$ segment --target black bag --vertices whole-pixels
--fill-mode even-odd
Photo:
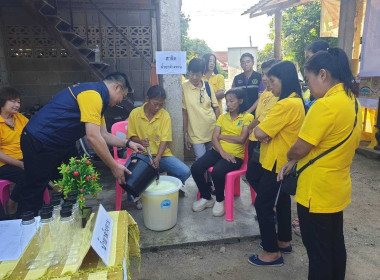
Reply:
[[[297,164],[295,164],[292,169],[290,173],[283,178],[282,183],[282,191],[290,195],[295,195],[297,187],[297,183],[299,174],[296,169],[297,168]]]
[[[357,100],[355,98],[355,112],[356,112],[354,124],[353,128],[349,135],[342,141],[336,145],[311,160],[297,171],[297,164],[294,165],[290,173],[283,178],[281,186],[281,191],[282,191],[290,195],[295,195],[297,187],[297,184],[298,178],[302,171],[312,164],[317,160],[334,150],[340,146],[346,141],[347,141],[353,132],[355,127],[356,127],[357,122],[358,106]]]
[[[258,141],[253,141],[253,147],[252,152],[251,161],[258,163],[260,163],[260,142]]]

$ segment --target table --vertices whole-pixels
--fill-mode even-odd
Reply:
[[[29,270],[24,267],[21,258],[36,258],[37,253],[33,253],[30,249],[38,237],[37,233],[19,260],[0,262],[0,279],[83,279],[113,279],[117,280],[126,278],[130,279],[130,271],[133,267],[139,268],[141,258],[139,244],[139,232],[137,224],[127,211],[114,211],[109,213],[114,222],[112,238],[110,261],[109,267],[106,266],[90,246],[91,240],[91,234],[95,223],[94,214],[92,214],[83,232],[83,242],[80,248],[80,261],[73,264],[60,264],[47,268]]]

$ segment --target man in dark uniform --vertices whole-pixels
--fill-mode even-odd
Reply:
[[[253,70],[254,63],[254,59],[252,54],[248,53],[243,53],[240,59],[240,63],[242,68],[244,72],[234,77],[232,88],[243,88],[246,93],[246,102],[250,106],[247,112],[253,114],[257,106],[257,102],[259,90],[259,86],[262,84],[261,79],[262,81],[261,75]]]
[[[109,133],[105,127],[104,113],[108,106],[113,107],[122,101],[131,89],[127,76],[122,73],[112,73],[101,82],[77,84],[64,89],[60,92],[47,104],[33,116],[24,129],[21,136],[21,147],[23,154],[26,182],[22,187],[18,213],[26,211],[33,211],[36,215],[43,202],[43,193],[51,177],[66,155],[72,148],[77,140],[86,135],[91,146],[100,158],[110,169],[113,175],[121,185],[125,182],[125,172],[130,173],[125,166],[116,163],[110,153],[107,145],[121,147],[129,147],[138,152],[144,151],[144,146],[126,139],[121,139]]]

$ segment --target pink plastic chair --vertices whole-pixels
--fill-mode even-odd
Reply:
[[[13,182],[6,180],[4,180],[0,179],[0,200],[3,206],[5,206],[6,202],[10,199],[10,185],[14,184],[13,183]],[[49,204],[50,202],[50,195],[48,189],[49,188],[46,188],[44,194],[44,200],[45,204]]]
[[[116,123],[112,125],[111,129],[111,133],[116,136],[122,138],[126,139],[128,123],[128,121],[122,121]],[[124,190],[119,184],[116,179],[116,192],[115,209],[116,211],[120,211],[121,209],[122,195],[125,191]],[[129,157],[130,157],[132,153],[132,149],[127,149],[127,156],[124,160],[124,158],[119,158],[117,154],[117,147],[113,147],[114,154],[114,158],[116,162],[122,165],[124,165]]]
[[[239,170],[231,171],[225,175],[225,214],[225,220],[231,222],[234,220],[234,196],[240,196],[240,176],[245,174],[247,170],[248,154],[248,141],[245,146],[245,154],[243,162]],[[251,200],[253,205],[255,203],[256,193],[250,185]],[[207,170],[211,173],[214,167],[211,167]],[[201,199],[200,198],[200,194],[198,191],[197,200]]]

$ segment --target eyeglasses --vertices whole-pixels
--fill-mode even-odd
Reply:
[[[200,103],[203,103],[205,101],[204,98],[204,90],[202,89],[200,89]]]
[[[132,94],[134,93],[134,89],[131,88],[129,89],[126,87],[121,86],[121,90],[123,95],[123,99],[121,100],[126,100],[128,95],[128,94]]]

